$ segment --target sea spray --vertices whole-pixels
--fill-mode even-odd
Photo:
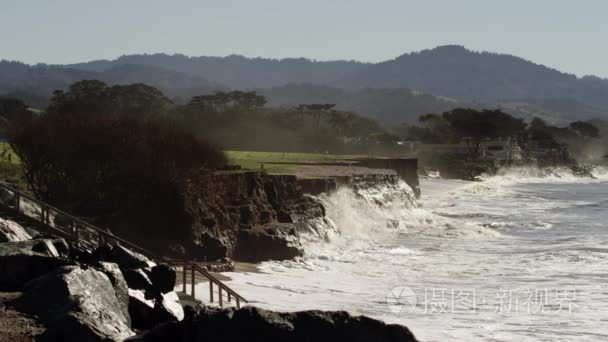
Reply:
[[[326,217],[322,220],[316,220],[308,223],[308,234],[301,234],[301,240],[304,245],[307,258],[336,258],[340,251],[346,248],[351,251],[355,248],[368,248],[377,241],[401,234],[425,234],[429,236],[473,236],[478,237],[489,236],[493,237],[501,235],[493,227],[481,225],[466,218],[450,217],[425,209],[415,197],[411,188],[402,180],[398,179],[382,182],[373,182],[355,179],[332,192],[322,194],[316,197],[325,207]]]
[[[363,210],[362,214],[352,213],[361,221],[372,215],[382,218],[400,217],[375,200],[375,196],[366,199],[355,187],[347,186],[318,199],[325,204],[328,222],[333,222],[336,234],[326,241],[322,238],[312,241],[301,261],[268,262],[258,265],[260,272],[232,273],[230,285],[240,291],[251,294],[249,299],[257,305],[283,311],[311,309],[347,311],[379,318],[389,323],[408,324],[424,341],[472,341],[492,339],[504,341],[526,341],[557,340],[561,337],[577,334],[590,341],[599,340],[608,334],[602,323],[608,308],[605,288],[608,236],[605,228],[607,185],[596,180],[575,179],[575,183],[565,183],[561,177],[554,183],[533,183],[537,177],[524,177],[521,183],[498,176],[478,182],[436,179],[421,181],[423,197],[412,206],[404,206],[400,215],[411,226],[406,229],[404,221],[397,227],[376,223],[367,236],[362,222],[359,230],[340,226],[357,220],[339,220],[351,210]],[[411,314],[395,314],[387,305],[387,296],[393,289],[405,286],[414,290],[419,303]],[[525,305],[505,310],[500,301],[506,291],[513,300],[527,301],[530,293],[539,294],[550,293],[542,312],[529,310]],[[453,307],[452,294],[474,294],[474,307]],[[555,302],[557,295],[576,294],[571,312]],[[469,192],[467,187],[485,183],[487,191]],[[426,294],[446,294],[428,302]],[[593,205],[577,205],[581,200]],[[434,312],[431,305],[442,310]],[[497,229],[501,234],[493,235]]]

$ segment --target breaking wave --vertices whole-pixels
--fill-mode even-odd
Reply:
[[[583,176],[575,174],[569,167],[555,167],[547,168],[525,167],[509,167],[500,169],[496,174],[479,176],[479,182],[473,182],[464,187],[462,191],[474,194],[486,193],[490,193],[494,196],[503,196],[513,194],[507,187],[518,184],[539,184],[598,183],[608,181],[608,168],[599,166],[595,166],[591,171],[589,176]]]
[[[355,252],[369,249],[371,245],[384,241],[392,235],[409,234],[421,234],[438,237],[495,237],[500,235],[495,226],[486,226],[472,220],[468,217],[452,217],[426,209],[417,201],[411,188],[403,180],[396,182],[371,183],[367,182],[355,182],[347,186],[341,186],[336,191],[316,197],[326,208],[326,218],[313,222],[312,233],[302,237],[307,257],[345,261],[345,255],[337,256],[334,252]],[[397,249],[389,252],[394,254],[409,253],[404,250]]]
[[[547,168],[525,167],[514,167],[502,168],[494,175],[489,176],[485,175],[481,177],[481,181],[488,181],[497,178],[506,184],[527,183],[583,183],[608,181],[608,168],[599,166],[595,166],[590,172],[591,176],[583,176],[575,174],[570,167],[553,167]]]

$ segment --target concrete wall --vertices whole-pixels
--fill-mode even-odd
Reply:
[[[399,176],[412,188],[417,198],[420,198],[420,189],[418,175],[418,160],[414,158],[410,158],[406,159],[402,158],[370,158],[361,160],[363,165],[369,168],[380,169],[390,169],[396,171]]]

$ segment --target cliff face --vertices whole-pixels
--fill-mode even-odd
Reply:
[[[281,175],[272,175],[256,172],[242,172],[244,173],[202,174],[193,176],[184,184],[183,193],[185,208],[191,219],[190,236],[184,238],[183,246],[187,255],[201,259],[213,260],[227,256],[237,260],[254,262],[271,259],[289,259],[303,254],[297,238],[298,231],[310,220],[324,217],[324,209],[320,202],[302,193],[295,176]]]

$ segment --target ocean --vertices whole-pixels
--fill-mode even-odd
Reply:
[[[283,311],[315,309],[326,310],[344,310],[409,327],[420,341],[607,341],[608,334],[608,173],[600,169],[595,172],[596,179],[576,177],[564,170],[543,171],[522,168],[506,170],[477,182],[435,179],[421,179],[422,199],[412,200],[409,187],[404,183],[395,188],[376,187],[360,189],[343,188],[321,199],[325,204],[330,224],[316,228],[325,231],[321,234],[312,234],[305,240],[306,256],[295,261],[267,262],[256,265],[256,271],[228,272],[229,285],[245,295],[253,305]]]

